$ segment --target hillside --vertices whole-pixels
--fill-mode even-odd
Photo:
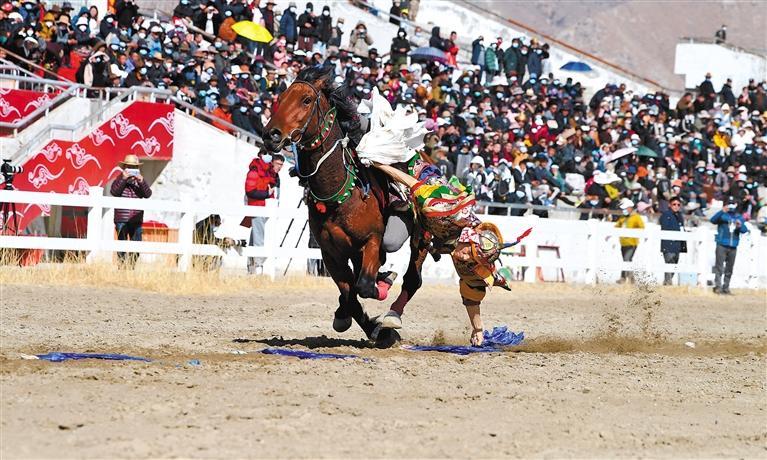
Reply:
[[[675,46],[680,37],[712,38],[716,30],[723,24],[727,25],[728,43],[767,54],[767,1],[729,1],[713,2],[680,0],[671,2],[652,0],[595,1],[577,2],[485,0],[470,2],[511,18],[568,43],[673,88],[683,88],[683,79],[673,73]]]

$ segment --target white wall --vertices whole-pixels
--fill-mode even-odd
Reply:
[[[257,155],[258,151],[256,147],[219,130],[204,121],[196,119],[179,110],[175,110],[175,126],[173,152],[173,160],[167,164],[153,185],[153,198],[171,200],[201,202],[205,203],[226,201],[242,205],[244,197],[244,183],[250,161]],[[178,226],[179,215],[167,214],[156,214],[148,212],[144,220],[158,220],[174,228]]]
[[[737,96],[741,88],[747,85],[750,77],[759,81],[767,79],[767,56],[737,51],[731,48],[714,44],[680,43],[676,47],[674,73],[684,75],[686,88],[695,88],[703,81],[707,72],[711,72],[714,88],[718,91],[728,78],[733,78],[733,90]]]

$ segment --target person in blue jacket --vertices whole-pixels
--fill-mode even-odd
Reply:
[[[290,2],[287,10],[283,14],[280,20],[279,29],[279,35],[285,35],[287,43],[292,44],[296,43],[298,32],[298,28],[296,12],[296,6],[295,2]]]
[[[668,231],[683,231],[684,227],[684,218],[681,211],[681,200],[677,195],[669,200],[669,209],[663,212],[660,218],[660,222],[661,230]],[[666,264],[676,264],[679,260],[680,253],[686,252],[686,242],[677,240],[661,240],[661,250]],[[673,273],[665,272],[663,285],[672,285]]]
[[[749,231],[747,227],[745,219],[741,215],[737,213],[738,203],[735,197],[729,196],[724,209],[716,213],[710,220],[712,223],[717,225],[716,246],[716,257],[714,269],[715,281],[714,292],[718,294],[731,294],[729,286],[737,251],[740,235]],[[724,279],[722,282],[722,275],[724,275]]]

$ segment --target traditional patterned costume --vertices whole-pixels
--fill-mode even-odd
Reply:
[[[496,273],[494,263],[497,259],[503,246],[502,236],[495,225],[481,222],[473,212],[475,197],[471,189],[463,185],[454,177],[448,180],[437,167],[421,160],[414,149],[421,146],[414,139],[415,135],[419,142],[425,132],[415,114],[405,115],[392,110],[390,104],[374,90],[371,114],[371,130],[362,139],[357,150],[359,157],[365,162],[388,165],[408,161],[408,174],[417,181],[409,188],[421,226],[432,238],[433,252],[451,255],[456,271],[460,278],[460,292],[465,305],[479,304],[485,295],[486,288],[496,285],[509,289],[506,280]],[[471,260],[463,260],[454,253],[461,242],[471,246]]]

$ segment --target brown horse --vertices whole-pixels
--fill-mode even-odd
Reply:
[[[345,89],[334,84],[331,71],[327,68],[309,67],[300,72],[297,78],[279,98],[277,109],[263,132],[266,148],[275,152],[292,144],[296,163],[295,173],[304,180],[308,191],[309,225],[319,244],[324,262],[340,292],[339,303],[333,323],[334,329],[340,332],[347,330],[353,317],[369,338],[376,340],[379,346],[390,346],[399,338],[395,330],[379,330],[377,322],[366,314],[357,297],[379,299],[377,283],[378,272],[386,257],[382,242],[386,222],[389,216],[388,203],[388,179],[380,172],[372,169],[365,172],[366,180],[362,181],[360,177],[361,166],[357,163],[354,152],[346,146],[346,133],[341,125],[349,126],[359,122],[355,104],[346,96]],[[427,254],[427,246],[420,231],[414,231],[411,237],[411,253],[409,265],[403,279],[403,287],[397,302],[407,302],[421,286],[421,268]]]

